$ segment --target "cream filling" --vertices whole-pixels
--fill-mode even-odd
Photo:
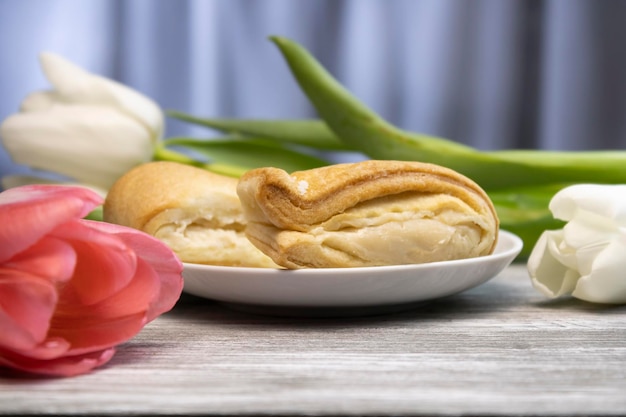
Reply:
[[[396,264],[419,263],[479,256],[487,253],[495,238],[495,225],[490,217],[479,214],[462,201],[452,196],[439,194],[433,195],[426,194],[420,195],[391,196],[362,204],[348,210],[311,229],[308,233],[316,243],[330,250],[343,252],[353,258],[365,260],[370,264]]]
[[[245,222],[242,215],[237,213],[226,213],[216,216],[211,213],[200,213],[204,216],[188,217],[186,212],[181,210],[168,210],[166,214],[169,221],[161,225],[155,233],[155,237],[170,247],[179,257],[183,262],[201,263],[217,265],[272,267],[276,266],[273,261],[254,246],[245,235]]]

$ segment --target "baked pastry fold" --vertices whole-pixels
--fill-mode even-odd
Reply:
[[[236,190],[237,179],[212,173],[203,169],[173,162],[152,162],[138,166],[121,177],[108,192],[103,211],[105,221],[131,227],[147,233],[166,243],[178,256],[184,262],[231,266],[260,267],[278,267],[273,261],[250,243],[245,234],[246,222]]]
[[[433,164],[399,161],[365,161],[351,164],[339,164],[290,174],[277,168],[261,168],[249,171],[241,177],[237,189],[247,221],[246,233],[250,241],[279,265],[292,269],[300,268],[356,267],[422,263],[474,257],[491,254],[496,246],[499,222],[493,205],[487,194],[476,183],[455,171]]]

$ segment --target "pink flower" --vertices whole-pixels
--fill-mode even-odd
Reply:
[[[81,219],[102,202],[101,197],[86,188],[51,185],[33,185],[10,189],[0,193],[0,365],[40,374],[68,376],[84,373],[109,361],[118,345],[132,338],[149,322],[175,305],[182,291],[182,264],[169,248],[154,238],[136,230],[111,224]]]

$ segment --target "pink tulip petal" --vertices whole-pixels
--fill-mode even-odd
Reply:
[[[36,276],[3,267],[0,267],[0,348],[24,350],[32,348],[45,339],[50,321],[57,303],[57,293],[53,284]]]
[[[146,261],[152,266],[159,276],[161,281],[161,286],[159,297],[154,300],[148,312],[148,321],[151,321],[158,316],[172,309],[179,299],[182,292],[183,286],[182,272],[183,266],[181,262],[171,249],[161,241],[147,234],[134,229],[113,224],[93,222],[85,220],[85,222],[91,222],[93,227],[106,232],[114,234],[122,238],[126,244],[134,250],[138,256]]]
[[[51,323],[49,336],[66,340],[71,344],[68,354],[74,355],[86,353],[90,351],[103,349],[115,346],[127,341],[139,333],[146,324],[145,312],[114,319],[105,320],[95,317],[79,317],[75,316],[63,317],[58,317],[55,315]]]
[[[48,338],[34,347],[25,350],[17,349],[13,353],[34,359],[41,360],[46,360],[55,359],[67,355],[67,354],[71,347],[69,342],[63,339],[56,337]]]
[[[23,252],[17,255],[5,263],[4,266],[48,280],[53,283],[59,283],[68,281],[73,275],[77,259],[76,253],[71,245],[58,239],[50,237],[43,237],[40,241],[36,243]]]
[[[39,360],[24,356],[11,352],[3,352],[0,348],[0,366],[4,365],[12,368],[36,374],[52,376],[72,376],[84,374],[94,369],[107,363],[113,356],[115,352],[115,348],[107,348],[109,349],[98,350],[72,356],[66,356],[49,360]]]
[[[102,202],[102,198],[94,192],[85,188],[72,186],[44,185],[30,185],[8,189],[0,194],[0,219],[2,219],[2,226],[0,230],[0,263],[4,262],[26,249],[59,225],[65,223],[70,220],[83,217]]]
[[[67,317],[77,317],[84,321],[89,325],[94,321],[115,319],[139,313],[145,314],[152,302],[158,297],[160,289],[160,281],[158,276],[154,270],[144,261],[139,258],[136,273],[131,282],[119,292],[96,304],[87,305],[71,303],[65,303],[62,297],[59,303],[59,307],[54,316],[58,318]],[[72,327],[79,331],[83,331],[78,323],[73,322]]]
[[[148,320],[151,320],[157,316],[171,309],[179,299],[183,286],[182,272],[183,266],[179,259],[170,248],[161,241],[145,233],[126,227],[105,223],[97,223],[96,226],[109,233],[113,233],[123,238],[124,242],[136,252],[138,256],[148,262],[161,278],[161,286],[160,299],[153,306],[153,311]]]
[[[50,234],[55,237],[64,240],[72,245],[77,254],[78,258],[73,278],[64,289],[63,302],[71,302],[79,304],[90,305],[96,304],[117,293],[129,284],[135,273],[137,262],[135,253],[117,236],[103,232],[90,226],[93,222],[82,220],[77,220],[65,224],[54,230]]]

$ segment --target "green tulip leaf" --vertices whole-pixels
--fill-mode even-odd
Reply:
[[[328,127],[323,121],[318,119],[304,120],[244,119],[202,118],[174,110],[166,112],[169,116],[186,122],[210,128],[221,132],[225,134],[268,139],[275,141],[300,145],[322,150],[349,151],[353,149],[340,140]]]
[[[162,142],[161,148],[157,150],[156,159],[174,160],[179,157],[179,162],[188,163],[205,168],[209,170],[236,177],[251,169],[270,166],[283,169],[288,172],[311,169],[323,166],[329,165],[329,162],[319,157],[286,147],[271,141],[261,139],[229,137],[217,139],[201,139],[180,137],[168,139]],[[170,153],[175,151],[176,155]]]

